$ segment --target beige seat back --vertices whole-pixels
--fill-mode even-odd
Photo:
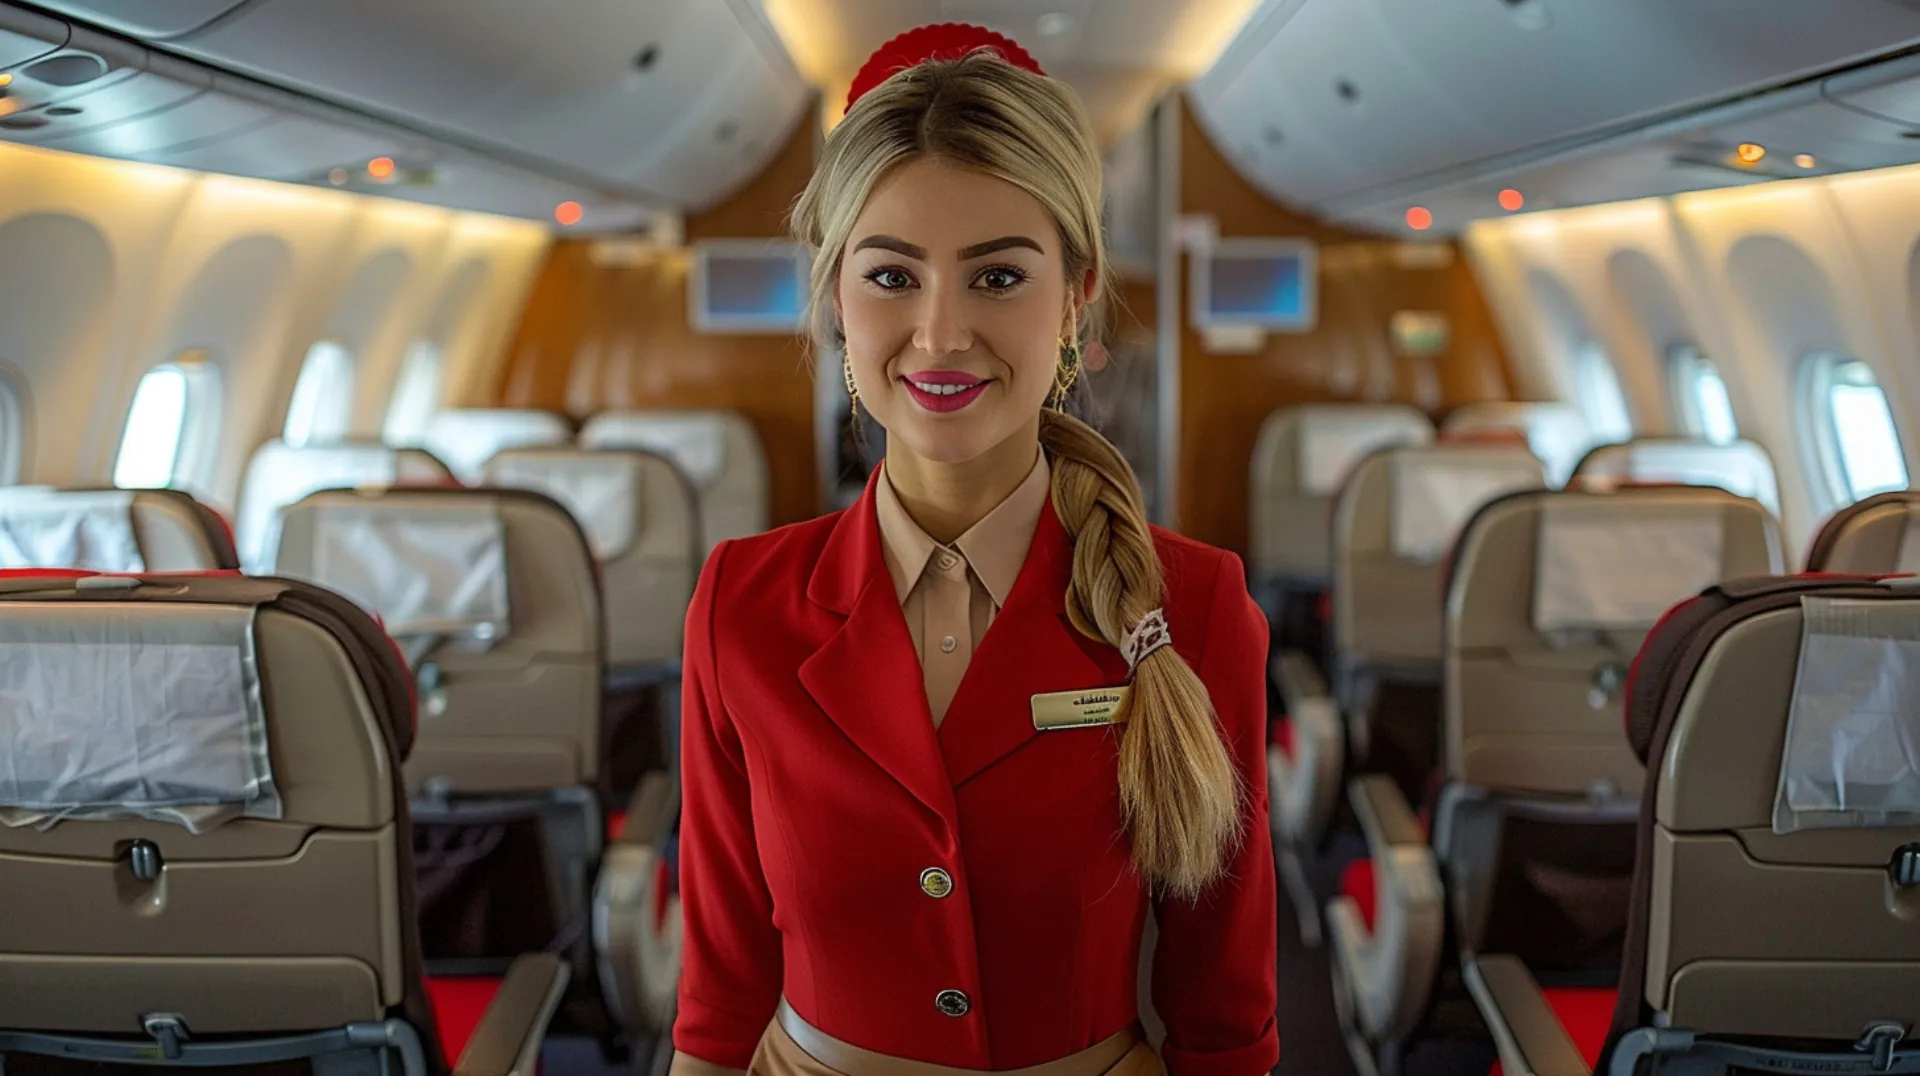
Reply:
[[[230,570],[238,567],[234,545],[223,521],[210,509],[184,492],[172,490],[56,489],[45,487],[8,487],[0,490],[0,568],[68,568],[108,572],[164,572]]]
[[[241,568],[252,574],[269,572],[278,538],[281,510],[315,491],[336,488],[372,488],[411,484],[452,483],[452,473],[436,457],[419,449],[397,449],[375,443],[350,442],[293,447],[275,439],[261,446],[250,460],[240,494],[235,530]]]
[[[1601,791],[1637,798],[1644,774],[1623,733],[1624,677],[1648,630],[1671,607],[1723,579],[1778,572],[1783,566],[1777,523],[1759,503],[1715,488],[1624,488],[1616,492],[1538,491],[1502,499],[1474,517],[1456,551],[1446,604],[1444,697],[1445,759],[1449,780],[1477,788],[1571,795]]]
[[[635,451],[551,447],[512,449],[492,457],[483,471],[488,485],[532,490],[553,497],[569,510],[583,530],[599,564],[607,633],[607,663],[616,669],[675,661],[680,657],[685,616],[699,568],[697,508],[692,492],[673,463],[658,455]]]
[[[1677,616],[1654,632],[1639,660],[1628,726],[1654,785],[1641,825],[1640,871],[1615,1034],[1656,1025],[1795,1050],[1824,1047],[1865,1072],[1872,1028],[1897,1025],[1893,1041],[1920,1029],[1920,760],[1915,757],[1920,706],[1920,595],[1911,586],[1803,579],[1758,581],[1736,603],[1709,606],[1703,617]],[[1845,1065],[1804,1068],[1734,1059],[1750,1071],[1844,1071]],[[1658,1036],[1637,1030],[1622,1048],[1644,1047]],[[1920,1043],[1908,1040],[1908,1064],[1920,1063]]]
[[[1589,488],[1607,488],[1620,483],[1650,483],[1715,486],[1757,501],[1777,516],[1781,510],[1775,466],[1764,448],[1751,441],[1739,440],[1724,444],[1684,439],[1639,439],[1628,443],[1597,446],[1581,461],[1574,476]]]
[[[1337,674],[1341,678],[1360,666],[1437,666],[1440,659],[1442,579],[1446,554],[1461,528],[1481,505],[1505,494],[1543,486],[1541,462],[1521,445],[1443,443],[1395,448],[1369,456],[1359,466],[1340,495],[1334,513],[1333,605]]]
[[[420,683],[422,726],[406,772],[409,789],[465,794],[507,793],[594,785],[598,770],[602,659],[602,622],[594,564],[579,526],[558,502],[539,494],[516,490],[443,488],[318,492],[286,510],[274,573],[311,581],[344,594],[377,614],[406,651]]]
[[[1513,402],[1501,401],[1465,405],[1448,414],[1439,427],[1442,435],[1465,435],[1496,430],[1515,430],[1521,432],[1534,452],[1544,462],[1548,483],[1555,488],[1565,483],[1592,446],[1592,436],[1584,417],[1575,405],[1562,402]]]
[[[1807,559],[1807,570],[1815,572],[1874,574],[1920,572],[1920,536],[1913,533],[1920,524],[1920,492],[1907,490],[1879,494],[1862,500],[1836,513],[1822,528],[1811,547]]]
[[[0,890],[0,1057],[10,1032],[110,1035],[148,1043],[142,1023],[170,1013],[193,1039],[303,1033],[404,1016],[419,1032],[433,1071],[445,1072],[424,1000],[411,905],[411,834],[395,774],[413,734],[404,670],[373,622],[342,599],[292,581],[225,578],[13,578],[0,583],[0,662],[34,705],[0,708]],[[102,647],[124,659],[100,660]]]
[[[561,445],[572,440],[572,428],[564,416],[546,411],[498,408],[472,408],[440,410],[431,421],[424,439],[426,449],[443,461],[462,482],[473,484],[481,481],[486,461],[500,452],[514,448]]]
[[[656,411],[603,412],[588,420],[580,432],[579,445],[597,449],[633,449],[656,453],[674,461],[694,489],[700,511],[702,559],[718,542],[767,530],[770,510],[769,472],[765,449],[750,419],[731,411]]]
[[[1403,405],[1321,404],[1282,409],[1271,414],[1262,426],[1254,451],[1249,502],[1251,571],[1256,579],[1298,578],[1323,581],[1331,570],[1331,506],[1343,482],[1358,463],[1375,450],[1406,444],[1423,444],[1433,441],[1434,426],[1422,411]]]

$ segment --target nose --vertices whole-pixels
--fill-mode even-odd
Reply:
[[[963,352],[970,349],[973,339],[961,298],[950,293],[948,289],[935,287],[924,290],[913,342],[915,347],[936,360],[952,352]]]

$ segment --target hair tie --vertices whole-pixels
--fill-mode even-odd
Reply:
[[[1148,613],[1126,633],[1121,643],[1120,650],[1127,662],[1130,677],[1142,660],[1155,651],[1171,644],[1171,636],[1161,608],[1155,608]]]
[[[879,47],[857,73],[849,89],[846,107],[849,112],[859,98],[897,72],[928,61],[958,59],[979,48],[990,48],[1014,65],[1040,75],[1046,75],[1035,59],[1013,40],[980,26],[958,22],[926,25],[901,33]]]

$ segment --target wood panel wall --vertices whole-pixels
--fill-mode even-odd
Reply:
[[[1319,318],[1311,333],[1271,333],[1259,352],[1243,354],[1212,354],[1187,315],[1187,256],[1180,257],[1180,309],[1159,314],[1181,319],[1181,391],[1179,451],[1179,529],[1193,538],[1244,553],[1248,544],[1248,496],[1252,450],[1262,422],[1275,409],[1300,403],[1369,399],[1413,403],[1438,413],[1468,402],[1510,398],[1512,378],[1492,315],[1464,257],[1452,243],[1411,252],[1401,244],[1326,224],[1279,206],[1239,175],[1193,117],[1182,98],[1168,102],[1180,110],[1180,213],[1210,215],[1222,237],[1301,237],[1317,242],[1321,264]],[[1444,312],[1450,321],[1450,349],[1435,359],[1402,359],[1392,354],[1388,326],[1392,312],[1404,309]]]
[[[579,419],[596,410],[627,408],[730,408],[745,414],[756,427],[769,456],[772,524],[782,526],[820,513],[815,466],[813,381],[804,339],[786,335],[712,335],[695,332],[686,317],[691,256],[685,251],[653,251],[626,264],[596,264],[591,239],[556,242],[532,291],[520,326],[509,346],[497,394],[499,405],[571,412]],[[748,185],[718,205],[684,221],[685,239],[784,237],[786,213],[811,176],[818,124],[809,108],[776,158]]]

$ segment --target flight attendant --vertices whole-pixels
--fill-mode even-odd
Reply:
[[[885,459],[848,510],[715,548],[689,610],[684,678],[681,880],[685,933],[673,1072],[894,1076],[1019,1069],[1048,1076],[1161,1073],[1251,1076],[1276,1064],[1275,899],[1264,769],[1266,628],[1236,556],[1149,526],[1128,463],[1100,434],[1062,412],[1105,280],[1100,153],[1080,102],[1012,43],[977,28],[946,25],[903,34],[869,61],[793,215],[796,233],[817,249],[812,284],[818,333],[843,344],[849,386],[887,433]],[[1137,1016],[1139,955],[1147,915],[1158,921],[1151,998],[1168,1034],[1161,1055],[1143,1040]]]

